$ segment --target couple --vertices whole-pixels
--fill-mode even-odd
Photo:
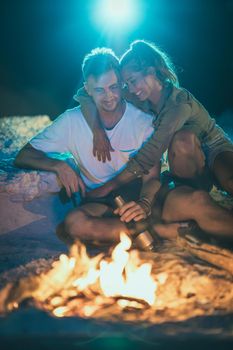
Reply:
[[[153,45],[144,41],[136,41],[123,56],[120,62],[111,49],[94,49],[84,59],[82,67],[85,91],[80,91],[76,97],[82,105],[64,113],[42,132],[33,138],[18,154],[14,163],[18,166],[55,172],[69,196],[79,191],[82,195],[83,200],[80,206],[69,213],[57,231],[59,236],[70,243],[78,239],[102,242],[119,241],[119,232],[123,230],[129,233],[124,222],[150,217],[153,222],[154,208],[161,210],[161,222],[154,222],[154,229],[162,238],[175,238],[183,220],[195,220],[202,230],[213,235],[229,238],[233,237],[233,217],[229,211],[218,206],[202,187],[207,171],[227,192],[232,193],[232,172],[233,145],[204,109],[193,97],[190,93],[183,89],[176,88],[177,78],[166,57]],[[160,159],[167,148],[170,168],[175,186],[172,190],[164,190],[160,177]],[[48,157],[48,152],[71,152],[79,168],[79,173],[75,172],[66,162]],[[113,212],[111,190],[129,200],[121,209]],[[125,80],[129,91],[124,96],[121,77]],[[125,98],[130,98],[133,103],[127,102]]]

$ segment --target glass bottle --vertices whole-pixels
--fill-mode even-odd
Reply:
[[[131,236],[134,242],[138,248],[147,251],[153,251],[154,247],[154,240],[152,236],[148,230],[147,229],[147,224],[146,220],[141,220],[137,222],[132,220],[128,223],[125,223],[126,225],[132,233]],[[121,208],[125,203],[124,199],[120,196],[116,196],[114,199],[115,204],[117,208]]]

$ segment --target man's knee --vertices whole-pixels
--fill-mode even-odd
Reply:
[[[85,232],[85,231],[89,231],[87,226],[91,223],[88,219],[88,215],[84,212],[81,210],[76,210],[71,212],[65,217],[64,223],[65,231],[74,239],[80,238],[80,239],[84,238]]]

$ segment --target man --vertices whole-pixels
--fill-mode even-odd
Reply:
[[[69,197],[75,193],[80,192],[85,201],[85,193],[105,183],[122,170],[131,156],[137,151],[153,132],[152,117],[139,110],[122,99],[118,59],[110,49],[103,48],[94,50],[84,58],[82,68],[86,91],[92,98],[97,108],[102,123],[114,148],[110,162],[101,163],[92,155],[93,135],[91,129],[88,125],[79,107],[66,111],[42,132],[32,139],[18,154],[15,162],[16,166],[45,170],[55,172],[63,187],[64,186]],[[117,241],[119,237],[119,232],[123,230],[127,232],[125,225],[117,216],[112,215],[113,211],[108,202],[102,203],[93,202],[84,204],[69,213],[64,222],[59,226],[58,234],[65,231],[72,241],[78,238],[89,240]],[[143,200],[144,195],[151,199],[160,186],[159,180],[160,164],[157,164],[148,175],[143,177],[143,184],[140,195],[141,205],[137,207],[136,213],[138,219],[146,216],[147,200]],[[61,153],[70,152],[78,165],[80,173],[75,172],[65,161],[53,159],[48,156],[48,152],[57,152]],[[153,190],[147,188],[148,184],[153,185]],[[132,190],[137,193],[138,188]],[[137,196],[131,197],[137,199]]]

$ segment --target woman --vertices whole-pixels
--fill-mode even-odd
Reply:
[[[144,109],[154,114],[155,118],[154,126],[156,131],[152,137],[129,163],[124,171],[108,183],[88,194],[94,197],[104,196],[121,185],[148,171],[160,158],[167,149],[170,171],[176,183],[190,186],[199,189],[210,189],[209,182],[212,178],[220,187],[229,193],[233,195],[233,144],[220,127],[216,125],[215,120],[211,118],[205,109],[187,90],[178,87],[178,80],[171,63],[166,55],[159,50],[155,45],[143,40],[137,40],[131,44],[129,49],[122,57],[120,61],[122,76],[129,93],[127,97],[132,102],[140,106]],[[109,141],[105,139],[102,131],[97,127],[95,131],[94,146],[100,159],[101,149],[109,145]],[[98,142],[101,146],[98,154]],[[109,148],[106,153],[109,157]]]

